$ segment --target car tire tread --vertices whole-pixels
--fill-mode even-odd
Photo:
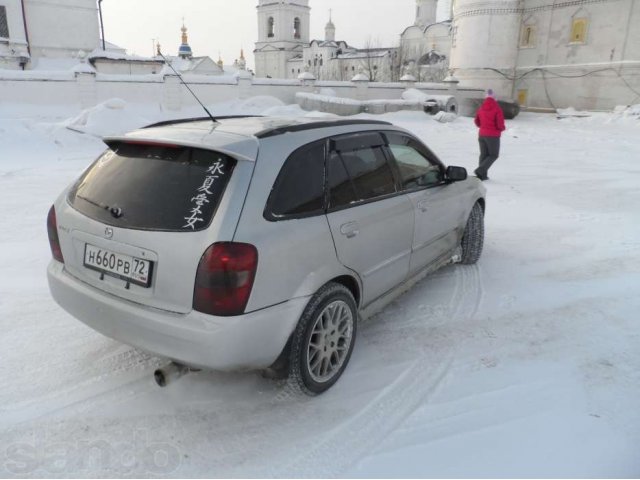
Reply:
[[[300,319],[291,339],[291,347],[289,363],[289,387],[296,391],[310,396],[314,396],[324,392],[336,383],[344,371],[348,363],[355,344],[357,329],[357,318],[358,312],[355,300],[351,292],[343,285],[331,282],[319,289],[309,302]],[[338,299],[343,300],[351,307],[353,318],[353,330],[351,343],[344,362],[339,371],[332,379],[325,383],[320,384],[312,380],[306,371],[305,351],[307,344],[308,331],[317,315],[330,303]]]
[[[484,213],[480,203],[476,203],[472,209],[466,225],[461,244],[462,251],[461,264],[470,265],[477,263],[482,253],[484,242]]]

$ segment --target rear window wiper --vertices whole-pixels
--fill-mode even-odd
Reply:
[[[79,194],[76,194],[76,197],[81,199],[99,208],[105,209],[105,210],[109,211],[112,216],[117,219],[123,217],[123,212],[121,208],[117,207],[110,207],[110,206],[90,199]]]

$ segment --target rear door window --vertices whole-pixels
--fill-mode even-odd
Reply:
[[[358,199],[353,182],[348,173],[341,155],[336,152],[332,152],[329,157],[328,162],[328,183],[330,195],[329,207],[333,209],[344,207],[356,202]]]
[[[110,149],[101,156],[82,176],[69,192],[68,200],[74,208],[89,217],[106,224],[130,229],[188,232],[204,230],[210,225],[236,163],[231,157],[214,151],[170,145],[140,144],[119,142],[110,145]]]
[[[268,204],[267,215],[272,220],[284,218],[297,218],[316,215],[324,212],[325,155],[325,142],[321,141],[302,147],[289,156],[274,185]]]

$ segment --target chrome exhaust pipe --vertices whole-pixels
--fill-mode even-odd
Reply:
[[[190,372],[190,368],[184,365],[173,362],[163,367],[155,370],[154,375],[154,379],[158,386],[164,387],[173,382],[177,380],[186,374]]]

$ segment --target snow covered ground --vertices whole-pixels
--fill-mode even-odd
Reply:
[[[452,266],[430,276],[362,327],[351,362],[340,382],[322,397],[303,398],[290,394],[286,385],[263,379],[259,374],[196,373],[160,390],[153,382],[152,371],[164,361],[100,336],[61,310],[50,298],[44,272],[50,256],[45,227],[46,213],[57,194],[104,149],[97,135],[162,118],[153,107],[115,103],[84,114],[69,108],[36,109],[19,105],[0,106],[0,352],[0,476],[259,476],[332,477],[336,476],[621,477],[640,476],[640,258],[640,119],[611,114],[558,120],[553,116],[525,114],[508,123],[502,155],[490,173],[485,251],[477,267]],[[474,169],[477,154],[476,131],[468,117],[443,125],[418,112],[403,112],[382,117],[415,131],[446,163]],[[214,107],[215,112],[262,111],[268,106],[273,113],[303,114],[297,108],[257,99]],[[85,135],[68,130],[66,126],[90,132]]]

